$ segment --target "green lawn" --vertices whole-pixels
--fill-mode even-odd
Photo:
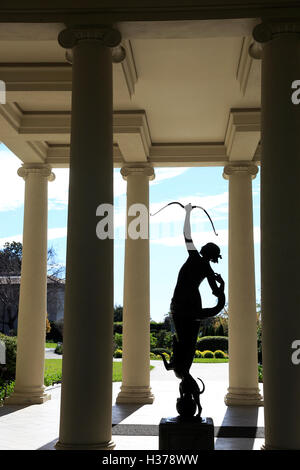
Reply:
[[[57,343],[51,342],[46,342],[45,344],[45,348],[55,348],[57,347]]]
[[[58,358],[59,359],[45,359],[45,385],[48,386],[56,382],[61,380],[62,374],[62,359]],[[117,382],[122,381],[122,362],[121,361],[117,362],[113,362],[113,382]],[[149,369],[153,369],[152,365]]]

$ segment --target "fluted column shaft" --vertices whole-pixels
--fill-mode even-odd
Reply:
[[[116,46],[120,41],[120,35],[118,31],[109,28],[87,27],[71,28],[60,33],[59,42],[62,46],[72,50],[72,109],[70,175],[68,223],[66,280],[64,322],[64,339],[60,434],[56,449],[110,449],[115,446],[111,440],[112,418],[113,292],[113,239],[109,237],[101,239],[97,235],[96,228],[98,220],[95,215],[100,204],[113,205],[113,158],[112,113],[112,55],[110,47]]]
[[[120,171],[127,182],[127,211],[125,253],[124,287],[123,322],[123,349],[122,372],[123,377],[121,390],[117,398],[117,403],[152,403],[154,398],[151,392],[150,383],[150,293],[149,250],[149,179],[153,179],[154,175],[153,167],[125,167]],[[134,218],[130,211],[134,204],[142,205],[143,214],[146,227],[139,227],[146,229],[141,238],[132,238],[130,231],[130,223]]]
[[[257,333],[256,303],[254,258],[253,221],[252,194],[252,178],[257,174],[257,167],[253,163],[229,164],[224,168],[224,177],[229,180],[229,283],[228,287],[229,301],[228,313],[229,317],[229,386],[225,401],[226,405],[261,405],[262,401],[258,387]]]
[[[253,36],[256,41],[263,43],[262,53],[261,156],[261,237],[262,347],[265,412],[265,449],[300,449],[300,366],[292,362],[293,342],[300,339],[300,276],[299,272],[300,258],[299,241],[300,237],[299,186],[300,164],[300,108],[299,101],[294,99],[294,81],[300,79],[300,21],[268,21],[259,25],[254,29]]]
[[[49,399],[50,395],[44,392],[44,372],[47,298],[47,215],[48,193],[48,180],[53,181],[54,177],[50,167],[43,165],[24,165],[18,171],[19,176],[25,178],[25,191],[22,258],[21,279],[18,318],[16,378],[14,393],[4,401],[8,404],[39,404]]]

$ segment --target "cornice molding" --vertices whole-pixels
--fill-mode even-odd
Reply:
[[[226,152],[230,161],[252,160],[255,154],[260,139],[261,125],[260,127],[261,114],[259,109],[253,108],[255,109],[232,109],[229,115],[228,124],[225,136],[225,142]]]
[[[275,0],[271,2],[267,0],[237,0],[233,1],[223,0],[172,0],[162,0],[154,3],[153,0],[122,2],[118,0],[77,0],[76,6],[69,0],[61,0],[58,4],[46,0],[42,3],[38,0],[28,0],[24,3],[17,0],[2,0],[0,10],[1,22],[50,22],[57,22],[67,24],[89,23],[108,24],[114,24],[120,21],[154,21],[207,19],[238,18],[280,17],[285,16],[293,17],[299,15],[299,0]]]
[[[259,161],[258,145],[260,137],[260,109],[232,109],[229,117],[227,130],[224,142],[174,143],[152,143],[145,111],[116,111],[113,115],[114,151],[113,153],[114,165],[119,166],[139,164],[143,165],[150,164],[155,167],[172,166],[224,166],[230,162],[248,160]],[[48,163],[55,167],[65,167],[69,166],[71,118],[70,112],[24,112],[15,104],[0,105],[0,139],[24,162],[43,162]]]
[[[0,63],[0,73],[1,79],[5,82],[8,95],[15,92],[54,91],[67,91],[71,92],[72,88],[72,71],[71,58],[67,53],[66,63]],[[124,60],[113,63],[113,67],[121,67],[130,97],[134,94],[136,84],[138,77],[132,48],[129,40],[123,40],[121,46],[125,52],[125,56]]]
[[[250,76],[253,59],[260,59],[262,51],[261,45],[256,42],[252,37],[244,37],[241,48],[239,61],[237,69],[236,77],[240,85],[241,92],[245,95],[247,89],[249,76]]]

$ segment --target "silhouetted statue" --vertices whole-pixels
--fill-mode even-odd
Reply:
[[[180,397],[177,401],[177,411],[181,417],[192,417],[198,409],[197,418],[201,416],[200,394],[203,393],[205,387],[203,381],[201,392],[197,383],[190,374],[189,370],[193,362],[200,325],[199,321],[216,315],[225,307],[224,282],[221,276],[212,270],[210,262],[217,263],[221,257],[219,247],[213,243],[208,243],[202,247],[199,253],[194,245],[191,235],[190,216],[193,206],[189,204],[183,207],[186,211],[184,227],[184,237],[189,256],[187,260],[180,269],[171,304],[171,312],[176,333],[173,337],[173,353],[169,363],[162,353],[162,356],[166,370],[174,370],[175,376],[182,380],[179,387]],[[217,298],[217,305],[212,308],[203,308],[199,288],[200,284],[206,278],[213,293]]]

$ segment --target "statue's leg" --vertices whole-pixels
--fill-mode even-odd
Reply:
[[[176,356],[179,356],[180,362],[183,366],[186,373],[188,373],[193,361],[195,352],[196,345],[199,329],[199,323],[195,320],[187,315],[186,316],[173,314],[173,319],[176,332],[177,343],[176,346]]]

